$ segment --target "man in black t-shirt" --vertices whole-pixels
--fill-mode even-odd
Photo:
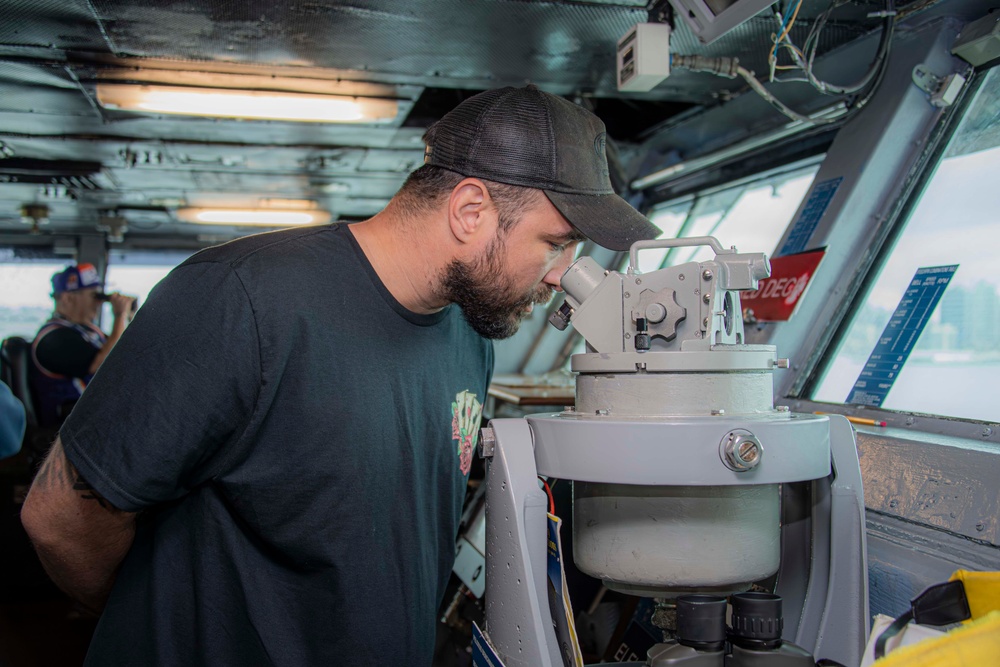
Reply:
[[[95,266],[85,263],[69,267],[53,275],[52,280],[55,311],[52,318],[45,323],[36,335],[32,344],[32,364],[28,373],[36,402],[37,417],[40,426],[55,426],[61,423],[121,336],[130,317],[130,308],[135,299],[117,293],[109,295],[113,314],[112,332],[106,335],[95,324],[102,302],[98,297],[101,281]]]
[[[490,340],[511,336],[536,304],[549,300],[584,236],[618,251],[660,232],[611,190],[602,122],[583,108],[530,86],[489,91],[468,99],[427,131],[425,165],[413,173],[384,210],[364,223],[302,228],[251,236],[195,254],[157,286],[64,425],[23,506],[22,519],[48,572],[63,589],[102,615],[87,657],[87,665],[373,665],[428,666],[432,661],[437,610],[449,579],[467,477],[494,359]]]

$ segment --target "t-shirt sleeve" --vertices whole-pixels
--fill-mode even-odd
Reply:
[[[20,450],[25,429],[25,413],[23,405],[13,394],[6,384],[0,381],[0,459],[12,456]]]
[[[205,262],[182,265],[169,274],[153,291],[86,390],[59,433],[68,459],[94,488],[120,510],[133,511],[178,498],[220,472],[239,442],[254,408],[260,385],[260,353],[252,304],[238,276],[228,264]]]
[[[84,378],[90,375],[90,367],[99,350],[85,340],[80,333],[67,326],[58,326],[52,328],[39,339],[35,348],[35,356],[41,366],[51,373],[76,378]]]

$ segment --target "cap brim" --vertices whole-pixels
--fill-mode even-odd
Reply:
[[[627,251],[635,241],[657,239],[663,232],[617,194],[594,195],[572,194],[543,190],[552,203],[570,223],[589,238],[599,245],[612,250]]]

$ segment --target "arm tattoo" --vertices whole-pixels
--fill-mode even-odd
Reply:
[[[35,477],[34,484],[47,489],[52,489],[70,486],[73,482],[68,469],[70,465],[63,452],[60,441],[56,440]]]
[[[47,489],[70,488],[80,493],[80,497],[87,500],[95,500],[103,508],[107,510],[115,509],[82,477],[66,457],[61,442],[57,439],[38,472],[33,483]]]
[[[83,499],[92,500],[96,500],[101,507],[107,510],[113,509],[106,501],[83,477],[76,473],[76,480],[73,485],[73,489],[80,492]]]

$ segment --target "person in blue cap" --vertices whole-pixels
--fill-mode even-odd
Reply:
[[[84,263],[68,267],[52,276],[52,281],[55,312],[37,333],[32,344],[32,363],[29,373],[32,387],[37,403],[37,414],[40,426],[56,426],[63,420],[121,336],[130,318],[133,297],[117,294],[108,295],[112,308],[113,322],[111,333],[106,335],[95,323],[102,304],[100,293],[102,282],[96,268],[91,264]]]

